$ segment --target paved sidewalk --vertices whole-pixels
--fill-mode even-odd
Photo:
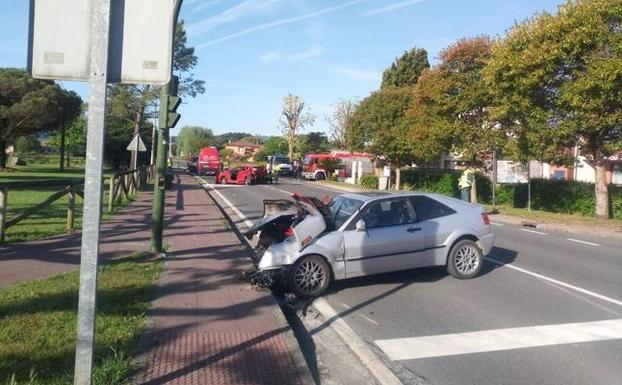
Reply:
[[[254,290],[240,274],[250,266],[246,248],[229,228],[219,209],[209,195],[189,176],[181,174],[175,213],[168,212],[165,242],[169,247],[168,260],[152,307],[149,312],[150,331],[143,340],[143,363],[146,367],[137,382],[144,384],[226,384],[230,385],[247,384],[267,385],[312,383],[298,346],[272,295],[267,292]]]
[[[16,243],[0,244],[0,287],[47,277],[78,268],[80,262],[81,232],[56,236],[36,241]],[[100,237],[100,260],[111,259],[149,250],[150,231],[149,227],[153,195],[149,192],[143,192],[127,207],[123,208],[110,219],[102,223]],[[168,192],[168,194],[174,196],[174,192]]]

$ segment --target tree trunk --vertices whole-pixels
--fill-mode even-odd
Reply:
[[[0,136],[0,169],[5,169],[6,167],[6,141],[2,138]]]
[[[67,151],[66,158],[66,167],[69,168],[70,166],[70,153],[71,152]]]
[[[609,207],[609,203],[608,188],[606,178],[606,173],[604,161],[601,160],[596,163],[595,168],[595,194],[596,202],[595,213],[596,217],[603,219],[610,219]]]
[[[64,171],[65,165],[64,167],[65,161],[65,128],[63,125],[60,129],[60,133],[61,135],[60,140],[59,169],[60,171]]]
[[[476,177],[474,172],[473,174],[473,180],[471,185],[470,196],[471,203],[476,204],[477,202],[477,192]]]
[[[294,144],[292,140],[288,140],[288,156],[291,162],[291,159],[293,159],[293,146]]]
[[[398,191],[400,190],[401,182],[401,169],[398,165],[398,167],[396,167],[396,177],[395,190]]]

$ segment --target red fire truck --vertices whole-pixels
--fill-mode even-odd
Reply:
[[[219,173],[222,168],[219,155],[218,149],[215,147],[206,147],[201,149],[197,161],[197,175],[215,175]]]
[[[351,173],[351,169],[352,161],[362,161],[364,166],[364,173],[373,173],[373,166],[370,155],[362,153],[336,152],[331,154],[308,154],[304,157],[303,164],[303,176],[305,179],[318,180],[326,180],[335,171],[339,171],[339,176],[343,178],[349,177]],[[340,161],[340,170],[327,169],[322,165],[326,159]]]

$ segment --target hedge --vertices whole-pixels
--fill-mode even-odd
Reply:
[[[366,175],[368,176],[362,176],[359,180],[359,185],[365,188],[370,189],[378,189],[379,187],[379,178],[376,176],[370,175]]]
[[[595,201],[594,184],[590,183],[571,181],[561,181],[541,179],[533,179],[531,183],[532,199],[531,205],[533,209],[554,212],[585,215],[594,215]],[[403,189],[411,189],[438,193],[458,198],[459,194],[458,182],[462,171],[450,170],[422,169],[411,169],[402,171]],[[496,194],[497,204],[508,205],[521,208],[527,206],[527,184],[518,185],[497,185]],[[489,178],[479,172],[476,176],[477,180],[478,200],[482,203],[492,203],[492,184]],[[622,187],[610,186],[610,208],[614,218],[622,220]]]

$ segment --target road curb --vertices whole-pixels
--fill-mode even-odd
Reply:
[[[369,371],[378,383],[384,385],[403,385],[400,380],[350,327],[323,298],[317,298],[311,304],[314,310],[325,318],[325,321],[337,334],[361,362]],[[201,179],[196,180],[214,201],[220,209],[234,231],[245,240],[248,247],[251,247],[250,241],[241,235],[226,210],[213,195],[210,188],[206,188]],[[291,337],[295,339],[294,333],[290,329]],[[301,354],[300,349],[295,349]],[[308,372],[311,369],[307,365]],[[232,211],[237,212],[232,207]],[[238,219],[244,220],[243,217]]]

